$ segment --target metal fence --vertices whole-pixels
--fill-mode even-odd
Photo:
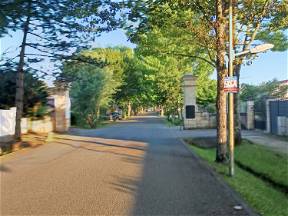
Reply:
[[[277,100],[275,101],[269,101],[269,106],[270,124],[270,132],[274,134],[279,134],[279,117],[287,117],[288,119],[288,100]]]

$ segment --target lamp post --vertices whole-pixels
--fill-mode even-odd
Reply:
[[[233,46],[233,5],[232,0],[229,0],[229,71],[228,75],[231,79],[233,76],[233,62],[235,58],[241,56],[249,54],[254,54],[264,52],[268,50],[273,48],[275,46],[272,44],[262,44],[257,46],[253,48],[239,53],[235,53]],[[234,165],[234,134],[234,92],[229,92],[228,111],[229,117],[228,115],[229,125],[229,148],[230,156],[229,175],[233,177],[235,172]]]

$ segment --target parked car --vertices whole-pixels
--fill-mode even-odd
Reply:
[[[113,121],[120,120],[122,119],[122,117],[120,113],[118,112],[112,112],[111,115],[112,113],[112,117]]]

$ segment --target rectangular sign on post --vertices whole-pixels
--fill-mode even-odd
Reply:
[[[230,93],[238,93],[239,89],[238,88],[238,84],[237,77],[235,76],[231,76],[233,77],[226,77],[224,81],[224,91]]]
[[[195,106],[193,105],[186,105],[186,119],[194,119],[195,117]]]

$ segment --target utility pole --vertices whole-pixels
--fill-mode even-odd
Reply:
[[[255,47],[249,50],[245,50],[245,51],[239,53],[235,53],[234,48],[234,29],[233,24],[234,22],[233,17],[233,13],[234,5],[236,5],[237,0],[229,0],[229,69],[228,78],[231,80],[235,80],[235,78],[233,72],[233,62],[235,58],[241,56],[249,54],[255,54],[259,53],[264,52],[273,48],[275,46],[272,44],[262,44]],[[228,91],[229,93],[228,110],[229,130],[228,134],[229,136],[229,147],[230,157],[229,172],[230,176],[234,176],[235,172],[234,151],[234,141],[235,143],[234,134],[234,93],[238,93],[239,90],[238,87],[239,84],[237,82],[237,88],[232,91],[232,90]]]
[[[228,107],[229,105],[229,112],[228,110],[229,116],[229,143],[230,159],[230,163],[229,172],[230,176],[234,176],[234,96],[232,92],[230,92],[229,95],[229,102]],[[229,77],[233,77],[233,61],[235,56],[233,46],[233,4],[232,0],[229,0]]]

